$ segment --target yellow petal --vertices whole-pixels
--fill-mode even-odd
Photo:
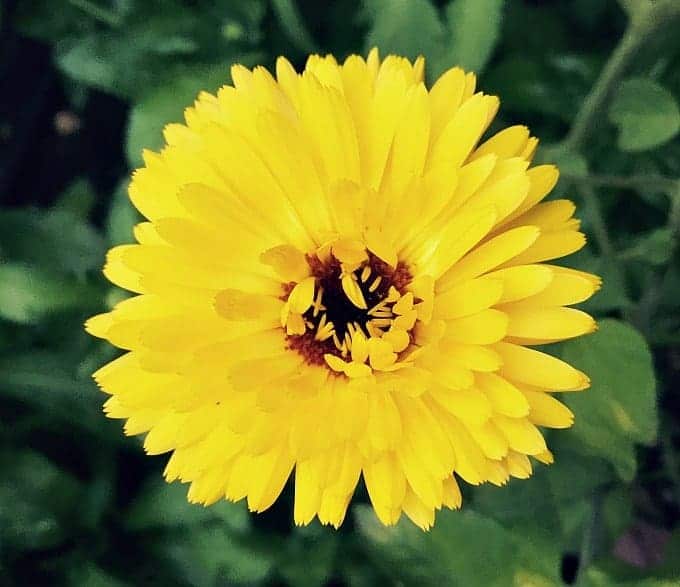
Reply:
[[[503,364],[499,374],[507,377],[511,380],[557,391],[579,390],[589,386],[589,380],[586,375],[557,358],[535,350],[512,344],[502,342],[496,343],[493,347],[502,358]]]
[[[442,345],[442,349],[453,362],[467,369],[486,372],[495,371],[499,369],[503,363],[501,356],[490,347],[480,345],[456,343],[449,341],[443,341]]]
[[[169,451],[176,447],[178,433],[184,422],[185,418],[184,414],[178,414],[170,412],[156,422],[147,435],[144,442],[144,448],[147,453],[152,455],[161,454]]]
[[[530,189],[524,201],[516,211],[505,221],[509,222],[516,218],[520,217],[523,213],[529,210],[544,198],[553,189],[557,182],[560,173],[555,165],[541,165],[532,168],[527,171],[530,181]]]
[[[248,507],[250,511],[260,512],[269,508],[279,495],[292,471],[294,461],[284,444],[255,459],[248,479]]]
[[[546,449],[546,451],[532,456],[540,462],[544,464],[549,465],[554,463],[554,458],[553,454],[550,450]]]
[[[295,285],[288,298],[288,303],[290,306],[291,311],[297,314],[304,314],[311,306],[314,300],[315,288],[316,281],[314,277],[307,277]]]
[[[367,340],[365,336],[361,330],[357,330],[352,337],[351,348],[351,353],[352,361],[359,363],[364,363],[368,358],[369,350]]]
[[[570,409],[553,397],[547,393],[543,392],[523,391],[524,394],[530,406],[529,420],[537,425],[553,428],[567,428],[573,425],[574,420],[574,416]]]
[[[369,362],[372,368],[375,369],[384,369],[392,365],[396,361],[397,356],[392,347],[387,341],[381,339],[371,338],[368,341]]]
[[[229,373],[229,380],[236,390],[248,391],[252,389],[269,383],[274,380],[287,375],[292,375],[298,368],[303,361],[302,356],[289,352],[278,356],[244,360],[236,363]]]
[[[280,299],[271,296],[252,294],[234,289],[227,289],[218,293],[215,299],[215,308],[218,314],[229,320],[242,320],[275,319],[280,314],[283,303]]]
[[[401,417],[391,394],[379,388],[369,394],[369,420],[366,430],[367,440],[372,450],[379,453],[393,448],[398,442],[401,437],[402,431]]]
[[[573,202],[563,199],[540,203],[524,214],[516,221],[511,225],[519,225],[518,223],[525,225],[533,225],[537,226],[544,232],[548,232],[554,230],[562,225],[573,216],[576,208]]]
[[[576,304],[586,300],[592,296],[594,292],[598,290],[602,281],[596,276],[568,268],[548,265],[553,274],[553,279],[547,287],[525,301],[536,306],[555,306]]]
[[[435,167],[441,163],[445,163],[454,167],[458,167],[465,161],[486,128],[488,124],[488,114],[490,106],[489,97],[478,94],[464,102],[444,128],[432,149],[428,162],[428,167]]]
[[[503,293],[503,282],[495,279],[480,278],[462,282],[435,297],[433,315],[438,318],[449,319],[464,317],[473,314],[490,307],[499,301]]]
[[[390,344],[394,353],[399,353],[407,348],[410,343],[410,337],[408,332],[404,330],[396,328],[391,328],[388,332],[383,335],[382,339]]]
[[[497,133],[477,148],[469,160],[475,160],[482,156],[491,153],[504,158],[510,158],[520,155],[523,151],[529,138],[529,131],[526,126],[516,125],[507,128]]]
[[[497,303],[512,302],[533,296],[547,288],[554,278],[554,272],[548,267],[541,265],[521,265],[499,270],[488,274],[489,279],[496,278],[502,280],[502,294]]]
[[[508,471],[513,477],[521,479],[526,479],[530,477],[532,473],[532,466],[527,456],[515,451],[510,451],[506,458],[506,464]]]
[[[474,382],[474,376],[470,369],[451,361],[448,355],[436,353],[427,353],[419,360],[418,364],[431,371],[437,382],[446,387],[452,389],[463,389],[471,386]]]
[[[296,525],[306,525],[311,521],[318,511],[321,497],[321,485],[323,481],[324,473],[324,460],[319,458],[313,458],[296,463],[295,478],[294,519]]]
[[[443,505],[450,509],[460,509],[462,502],[462,495],[458,484],[452,475],[443,481]]]
[[[480,209],[471,209],[454,217],[452,221],[445,229],[438,242],[434,241],[427,244],[434,249],[430,251],[426,250],[424,255],[414,254],[420,272],[428,274],[437,279],[443,275],[451,266],[456,264],[464,255],[486,236],[491,229],[497,217],[495,210],[491,207]]]
[[[261,254],[260,259],[261,262],[272,267],[284,282],[300,282],[306,278],[309,274],[309,266],[303,253],[294,247],[289,245],[279,245],[268,250]]]
[[[394,453],[385,453],[381,458],[364,464],[363,475],[371,502],[378,517],[382,523],[389,526],[396,524],[400,516],[407,486],[404,474]]]
[[[440,76],[431,88],[429,94],[432,122],[432,138],[433,144],[461,104],[465,87],[465,73],[460,67],[455,67],[450,69]]]
[[[475,376],[476,385],[485,393],[492,406],[494,411],[500,414],[515,418],[525,416],[529,413],[529,405],[523,393],[504,378],[492,373],[477,373]]]
[[[465,422],[466,428],[472,437],[489,459],[497,460],[506,456],[508,452],[508,442],[496,426],[491,421],[487,421],[479,425],[469,422]]]
[[[471,423],[477,426],[483,425],[491,416],[492,412],[491,405],[486,396],[480,391],[476,389],[460,389],[456,390],[439,387],[431,390],[430,395],[443,407],[462,421]]]
[[[406,492],[403,503],[403,511],[411,520],[416,525],[423,530],[428,530],[433,526],[435,517],[433,508],[428,507],[416,494],[414,490],[409,487]]]
[[[398,259],[397,256],[397,252],[388,240],[387,236],[376,229],[369,229],[364,232],[364,240],[366,244],[366,248],[382,260],[392,267],[396,267]]]
[[[530,226],[524,226],[503,233],[491,239],[472,251],[449,270],[441,279],[442,290],[447,289],[454,284],[479,276],[520,255],[535,243],[540,234],[538,228]],[[512,264],[524,264],[518,261]]]
[[[475,314],[447,321],[447,329],[445,338],[452,341],[470,344],[489,344],[499,341],[504,338],[508,329],[508,316],[503,312],[493,309],[487,309]]]
[[[570,308],[554,307],[545,308],[525,306],[514,306],[510,304],[503,308],[509,319],[507,330],[508,336],[541,341],[556,341],[574,337],[592,332],[596,329],[596,324],[592,317],[582,311]]]
[[[534,244],[508,262],[507,265],[515,265],[535,263],[558,258],[571,254],[581,249],[586,243],[586,238],[583,233],[573,230],[562,230],[560,231],[541,234],[536,240]]]
[[[546,450],[545,440],[538,429],[530,422],[525,418],[511,418],[500,415],[493,416],[493,423],[498,427],[505,437],[509,445],[513,450],[530,455],[540,454]]]

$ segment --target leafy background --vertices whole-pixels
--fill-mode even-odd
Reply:
[[[0,583],[10,585],[302,585],[401,585],[663,587],[680,584],[680,470],[678,385],[680,381],[680,140],[680,45],[677,0],[349,0],[345,1],[287,0],[4,0],[0,24],[0,448]],[[106,283],[100,272],[106,247],[131,240],[131,226],[139,219],[126,198],[126,176],[140,161],[141,147],[159,147],[163,124],[179,119],[199,89],[213,90],[228,81],[230,63],[272,65],[276,55],[285,54],[300,68],[308,52],[361,53],[376,45],[386,52],[427,56],[429,80],[454,63],[478,71],[484,91],[498,93],[503,101],[496,127],[526,122],[543,141],[538,158],[559,162],[563,174],[556,193],[576,200],[591,245],[569,263],[603,274],[605,286],[586,308],[602,320],[597,334],[563,345],[558,353],[592,375],[592,390],[566,398],[576,415],[575,427],[550,437],[558,461],[550,468],[539,466],[532,480],[466,490],[464,511],[440,513],[434,530],[424,534],[406,522],[388,530],[378,524],[361,489],[342,530],[291,527],[291,489],[269,513],[251,517],[241,505],[223,503],[208,509],[186,504],[184,487],[161,482],[164,459],[144,457],[139,441],[122,437],[120,423],[101,416],[102,397],[88,376],[115,352],[82,333],[84,317],[110,307],[125,294]]]

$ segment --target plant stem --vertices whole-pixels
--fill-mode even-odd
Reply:
[[[680,184],[680,179],[676,179],[658,175],[637,175],[627,176],[605,175],[592,175],[582,176],[566,174],[562,176],[565,180],[573,183],[595,187],[601,187],[642,190],[655,189],[666,193],[670,193],[676,190]]]
[[[584,101],[564,142],[565,146],[572,150],[577,151],[582,147],[588,136],[603,121],[602,111],[612,93],[625,73],[632,60],[651,35],[671,18],[680,14],[680,3],[675,0],[657,0],[656,2],[635,3],[635,10],[630,11],[630,20],[624,35],[603,69],[597,81]]]
[[[595,556],[598,546],[600,522],[603,495],[600,490],[595,490],[592,496],[591,503],[591,514],[584,528],[579,555],[579,562],[577,578],[575,584],[576,586],[585,584],[585,571],[591,563]]]
[[[585,184],[582,188],[585,204],[592,222],[592,228],[595,239],[602,254],[606,257],[612,258],[615,254],[614,248],[610,239],[603,213],[596,193],[593,187]]]
[[[666,426],[664,431],[661,435],[661,445],[663,458],[666,471],[673,485],[673,491],[676,502],[676,505],[680,505],[680,464],[676,455],[670,426]]]
[[[670,208],[667,219],[666,226],[670,233],[671,237],[669,254],[671,261],[662,275],[655,276],[639,303],[637,311],[637,321],[645,333],[649,333],[652,327],[653,319],[662,296],[663,291],[667,288],[667,283],[672,277],[672,270],[673,266],[672,257],[678,249],[680,245],[680,181],[672,192],[668,192],[671,199]]]
[[[110,10],[97,5],[88,0],[68,0],[72,5],[80,9],[96,19],[112,27],[117,27],[122,23],[119,15]]]

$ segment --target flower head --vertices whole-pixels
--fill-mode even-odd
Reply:
[[[596,328],[591,316],[567,306],[586,300],[600,286],[598,277],[545,262],[579,250],[585,243],[570,200],[543,201],[559,177],[554,165],[529,166],[538,142],[523,125],[508,128],[480,143],[499,106],[498,98],[475,92],[475,76],[454,67],[428,90],[423,82],[424,62],[390,56],[381,62],[375,49],[366,60],[352,55],[340,66],[333,57],[311,56],[302,75],[281,57],[274,78],[263,68],[232,68],[233,86],[223,86],[215,96],[203,92],[185,114],[186,124],[165,127],[166,146],[160,153],[144,152],[145,167],[136,170],[128,193],[147,221],[136,226],[137,243],[111,249],[104,272],[113,283],[138,294],[88,321],[87,330],[128,352],[96,372],[95,379],[110,396],[104,407],[109,417],[126,419],[126,434],[147,433],[144,446],[150,455],[172,451],[164,476],[190,483],[188,499],[205,504],[246,498],[253,512],[270,508],[292,474],[295,486],[294,522],[304,525],[317,516],[322,523],[340,526],[361,476],[380,521],[393,525],[403,512],[423,529],[432,526],[437,509],[461,507],[458,477],[473,485],[531,476],[533,458],[548,464],[553,458],[538,427],[568,428],[574,416],[552,393],[586,389],[588,376],[531,346],[582,335]]]

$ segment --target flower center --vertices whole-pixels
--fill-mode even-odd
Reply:
[[[322,365],[328,362],[325,357],[330,354],[343,359],[350,357],[353,343],[359,338],[365,341],[399,337],[402,341],[391,346],[403,350],[411,341],[409,332],[415,321],[414,300],[412,294],[405,291],[412,277],[405,263],[399,262],[393,268],[372,253],[367,252],[365,261],[350,265],[341,262],[331,254],[324,262],[314,255],[307,256],[311,276],[314,280],[314,293],[313,302],[301,315],[301,324],[292,330],[288,328],[287,342],[289,348],[298,352],[311,364]]]

